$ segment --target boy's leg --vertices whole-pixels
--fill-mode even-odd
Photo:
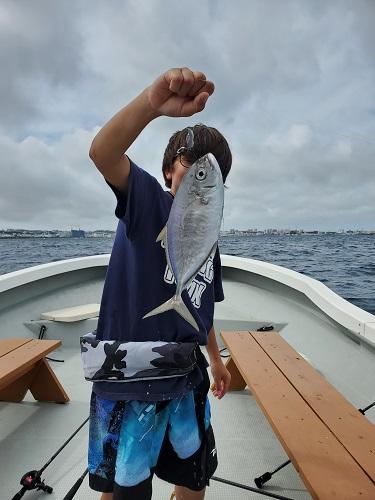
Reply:
[[[89,434],[88,457],[89,479],[89,486],[94,490],[102,493],[101,500],[112,500],[112,496],[108,496],[113,490],[113,484],[115,473],[115,467],[117,448],[122,420],[125,409],[125,402],[121,401],[112,401],[100,398],[92,391],[90,403],[90,419]]]
[[[171,401],[168,427],[159,456],[155,471],[157,476],[164,481],[175,484],[175,500],[186,499],[199,500],[204,498],[205,488],[218,465],[214,435],[210,420],[210,410],[209,401],[207,397],[210,383],[206,367],[202,364],[203,381],[192,392],[187,394],[181,401]],[[186,454],[189,447],[195,440],[198,432],[203,441],[197,451],[191,455]],[[198,429],[194,429],[194,419],[196,427],[198,423]],[[187,424],[191,424],[187,433]],[[184,456],[188,458],[179,458]]]
[[[175,485],[175,500],[203,500],[205,496],[205,488],[199,491],[197,491],[191,490],[185,487]]]
[[[102,495],[100,499],[101,500],[113,500],[113,493],[102,493]]]
[[[154,418],[154,411],[149,411],[144,415],[146,409],[153,406],[152,403],[140,401],[112,401],[97,397],[93,392],[91,398],[90,416],[89,463],[90,469],[95,472],[89,474],[89,483],[91,488],[101,493],[100,500],[151,500],[152,494],[152,474],[142,481],[148,466],[148,456],[150,452],[150,444],[153,438],[148,431],[153,428]],[[125,471],[130,475],[131,479],[136,480],[140,475],[140,482],[131,486],[125,486],[128,481]],[[132,441],[128,439],[128,433],[133,437]],[[159,432],[164,436],[164,429]],[[139,418],[142,413],[143,418]]]

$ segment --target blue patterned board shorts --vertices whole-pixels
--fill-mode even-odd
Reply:
[[[205,379],[195,388],[180,398],[157,402],[135,400],[127,401],[114,401],[101,398],[92,391],[90,403],[90,419],[88,457],[89,483],[91,489],[102,492],[114,492],[114,498],[151,498],[153,474],[170,483],[180,485],[198,491],[207,485],[217,466],[217,458],[214,435],[211,424],[211,411],[208,397],[209,379],[205,368]]]

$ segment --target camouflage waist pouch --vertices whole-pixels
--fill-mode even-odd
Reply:
[[[117,382],[128,382],[155,379],[162,379],[186,375],[193,370],[197,363],[197,353],[198,343],[167,342],[161,341],[125,342],[105,340],[96,341],[96,330],[80,337],[81,354],[85,379],[92,382],[106,381]]]

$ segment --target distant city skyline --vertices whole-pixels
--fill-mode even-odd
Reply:
[[[232,228],[228,230],[221,230],[219,234],[248,233],[253,233],[257,232],[261,233],[280,232],[278,233],[289,232],[313,232],[315,231],[324,233],[329,232],[339,233],[344,232],[353,232],[375,233],[375,229],[348,228],[336,229],[302,228],[290,227],[288,228],[248,228],[244,229],[238,228]],[[2,228],[0,231],[0,235],[3,234],[15,232],[36,233],[51,233],[70,234],[72,230],[77,231],[74,228],[65,230],[63,229],[48,229],[38,228],[34,229],[20,228]],[[111,233],[115,234],[117,230],[109,229],[102,229],[86,230],[83,228],[78,228],[86,234],[99,233]]]

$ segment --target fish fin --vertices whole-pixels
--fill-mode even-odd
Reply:
[[[182,300],[174,307],[174,308],[177,313],[181,316],[199,332],[199,328],[194,318],[185,304]]]
[[[166,239],[167,233],[167,226],[166,224],[160,232],[156,240],[156,242],[161,241]]]
[[[154,309],[145,315],[144,315],[142,319],[159,314],[166,311],[170,310],[174,310],[190,324],[199,332],[199,328],[194,318],[187,307],[184,303],[181,297],[174,296],[158,307]]]

